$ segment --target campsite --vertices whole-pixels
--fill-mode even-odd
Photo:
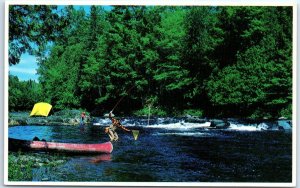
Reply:
[[[202,183],[291,183],[293,179],[293,136],[295,124],[293,117],[293,26],[293,6],[190,6],[72,5],[24,5],[8,4],[9,29],[8,90],[8,115],[6,145],[7,181],[12,185],[16,183],[40,183],[44,185],[71,183],[78,185],[107,185],[111,183],[160,183],[172,183],[198,185]]]

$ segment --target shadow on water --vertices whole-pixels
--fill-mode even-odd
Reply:
[[[221,134],[217,137],[200,138],[196,141],[189,137],[179,137],[176,143],[189,143],[189,147],[181,147],[183,152],[198,159],[198,161],[206,161],[207,174],[210,174],[205,179],[201,178],[202,181],[207,181],[222,182],[226,181],[243,182],[262,182],[266,181],[271,182],[292,182],[292,165],[291,160],[292,152],[291,135],[283,132],[254,132],[226,131],[221,131]]]

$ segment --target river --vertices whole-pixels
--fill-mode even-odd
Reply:
[[[146,120],[136,119],[126,119],[122,122],[126,128],[139,130],[138,140],[134,140],[132,134],[118,130],[119,141],[113,143],[114,148],[112,154],[100,155],[75,155],[67,156],[67,162],[53,167],[37,167],[32,169],[33,177],[32,181],[42,181],[77,182],[275,182],[292,182],[292,131],[264,130],[255,125],[231,122],[228,129],[209,129],[210,123],[189,123],[179,119],[169,119],[172,121],[161,121],[151,122],[148,126]],[[17,126],[9,128],[9,137],[28,140],[32,140],[34,136],[50,141],[76,143],[99,143],[109,141],[108,137],[104,132],[104,125],[109,123],[109,119],[101,119],[95,124],[88,124],[83,131],[77,126],[37,126],[33,125],[23,126]],[[56,155],[52,153],[40,152],[41,156]]]

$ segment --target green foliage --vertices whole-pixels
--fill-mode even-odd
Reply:
[[[20,60],[20,57],[23,53],[28,52],[31,54],[40,55],[41,52],[40,49],[46,48],[45,47],[49,41],[53,41],[57,36],[57,31],[61,28],[59,16],[57,12],[56,13],[57,6],[35,5],[10,5],[9,8],[9,62],[10,65],[18,64]]]
[[[27,110],[31,110],[33,107],[35,103],[40,102],[43,100],[42,90],[40,85],[34,81],[31,80],[27,81],[19,81],[19,79],[15,76],[10,75],[9,78],[9,106],[9,110],[12,111]]]
[[[46,155],[42,153],[32,153],[28,152],[24,153],[20,151],[21,152],[15,153],[17,152],[9,152],[8,155],[8,180],[11,181],[32,181],[33,177],[32,169],[35,168],[43,166],[48,167],[55,167],[64,163],[67,161],[68,157],[64,155],[58,154],[49,155],[49,154]]]
[[[219,72],[217,76],[214,76],[212,80],[208,81],[208,94],[211,99],[213,103],[222,105],[227,104],[237,104],[244,105],[248,104],[259,103],[266,100],[266,94],[264,91],[264,87],[269,81],[268,77],[270,69],[270,66],[265,58],[265,53],[258,48],[254,47],[247,50],[244,56],[239,56],[237,64],[233,66],[228,66]]]
[[[45,56],[39,59],[40,86],[45,99],[59,109],[83,108],[89,110],[106,111],[113,108],[116,103],[123,97],[123,100],[116,109],[119,113],[128,114],[134,112],[138,115],[144,115],[148,113],[150,103],[153,114],[160,115],[190,113],[200,116],[227,116],[250,117],[256,118],[267,117],[291,116],[292,90],[292,7],[263,7],[247,6],[223,7],[194,6],[190,7],[152,6],[112,6],[112,10],[105,10],[99,6],[91,6],[90,14],[86,14],[83,8],[76,9],[72,6],[65,6],[61,11],[58,17],[50,6],[45,10],[45,14],[53,16],[57,21],[51,48],[44,51]],[[10,83],[12,96],[10,100],[10,106],[13,110],[23,96],[19,86]],[[10,19],[15,27],[21,27],[20,19],[27,19],[27,13]],[[16,7],[20,10],[13,11],[25,11],[26,7]],[[41,15],[38,10],[31,15]],[[21,50],[21,46],[9,50]],[[36,32],[33,26],[32,32]]]
[[[277,17],[282,13],[290,14],[291,9],[285,8],[284,9],[271,7],[268,10],[274,14],[265,13],[266,7],[258,7],[256,8],[245,7],[234,9],[234,14],[238,14],[244,23],[244,27],[238,28],[243,30],[239,31],[239,42],[244,46],[237,49],[241,50],[235,54],[235,58],[230,58],[237,61],[233,64],[225,67],[217,73],[210,76],[210,80],[207,83],[207,92],[212,104],[225,106],[234,104],[242,107],[240,114],[253,117],[263,116],[268,117],[278,117],[278,113],[282,107],[291,104],[292,86],[292,71],[291,52],[290,50],[292,42],[290,36],[287,31],[292,27],[290,17],[285,17],[286,23],[281,25],[282,20]],[[282,50],[287,52],[285,54],[281,53]],[[282,40],[282,43],[277,42]]]
[[[183,111],[183,115],[189,115],[198,117],[202,117],[203,115],[203,110],[195,109],[187,109]]]
[[[33,161],[27,161],[25,162],[20,160],[16,160],[16,157],[13,155],[8,155],[8,180],[11,181],[32,181],[33,176],[32,175],[32,171]],[[21,154],[19,153],[18,155],[20,156]]]
[[[153,78],[161,85],[162,84],[165,89],[163,92],[167,92],[175,90],[179,91],[186,86],[190,84],[190,80],[188,76],[189,71],[183,69],[182,64],[182,57],[183,48],[182,44],[184,40],[185,32],[183,25],[186,12],[181,8],[177,8],[173,7],[172,11],[165,11],[162,16],[161,27],[157,28],[160,36],[157,44],[159,47],[158,52],[161,62],[158,66]]]
[[[292,119],[292,106],[293,105],[289,104],[287,106],[282,108],[279,113],[280,118],[281,117],[284,117],[288,119]]]
[[[190,8],[184,21],[186,35],[184,37],[184,44],[183,63],[183,67],[188,70],[189,76],[189,86],[188,90],[184,94],[186,98],[202,98],[205,90],[204,85],[208,76],[209,76],[217,65],[217,63],[212,56],[214,56],[213,51],[214,49],[220,41],[217,37],[219,32],[214,29],[215,28],[217,19],[215,19],[216,15],[216,11],[211,7],[199,7],[195,6]],[[192,102],[195,103],[195,101]]]
[[[168,113],[166,111],[159,107],[151,107],[150,105],[150,109],[149,111],[149,106],[145,106],[145,107],[141,109],[134,112],[133,113],[134,115],[139,116],[149,116],[150,113],[150,116],[155,116],[162,117],[167,116]]]
[[[57,57],[56,55],[58,50],[59,51],[62,49],[59,47],[53,49],[51,56],[41,67],[43,68],[45,66],[46,72],[40,81],[43,86],[44,92],[48,98],[51,102],[51,103],[55,105],[57,109],[62,109],[66,107],[80,107],[80,98],[75,94],[79,90],[78,85],[78,80],[81,58],[84,46],[80,44],[69,46],[62,52],[61,56]],[[50,68],[46,68],[48,66]]]
[[[271,114],[260,108],[257,108],[253,110],[251,114],[250,114],[248,118],[253,119],[267,119],[272,118]]]

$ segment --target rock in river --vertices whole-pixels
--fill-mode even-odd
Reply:
[[[229,127],[230,125],[230,124],[228,121],[224,120],[211,120],[211,122],[210,127],[220,129],[224,129]]]
[[[278,127],[278,129],[281,130],[291,130],[292,128],[292,126],[291,121],[287,120],[279,120],[277,121]]]

